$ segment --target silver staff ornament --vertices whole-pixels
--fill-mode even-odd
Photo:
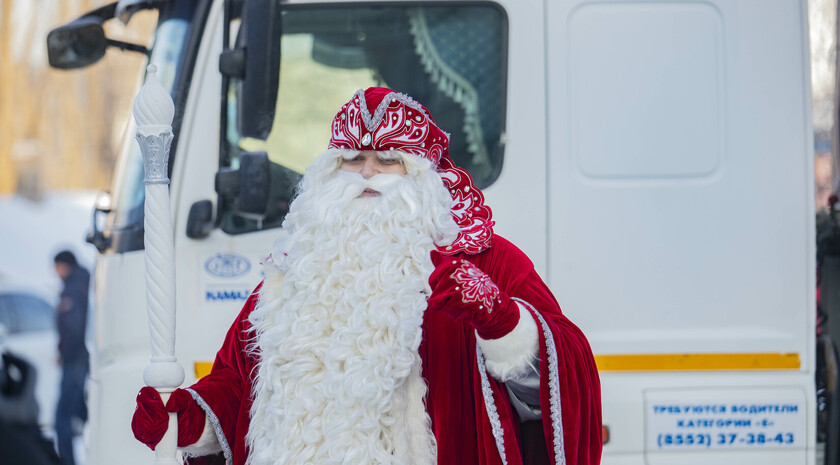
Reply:
[[[173,138],[172,123],[174,116],[174,104],[169,94],[156,77],[156,65],[148,65],[147,70],[147,79],[134,101],[133,112],[137,127],[136,137],[141,149],[145,175],[144,236],[145,252],[147,308],[150,328],[151,362],[144,370],[143,377],[146,384],[158,390],[165,403],[170,394],[184,382],[185,373],[175,356],[175,286],[174,235],[170,207],[168,168],[169,150]],[[171,412],[167,432],[155,449],[156,465],[178,464],[177,453],[177,415]]]

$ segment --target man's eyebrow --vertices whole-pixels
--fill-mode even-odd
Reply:
[[[402,161],[402,157],[400,153],[401,152],[393,151],[378,151],[377,154],[380,159],[387,160],[398,160]]]
[[[359,156],[361,153],[360,151],[352,150],[346,150],[341,153],[341,155],[342,159],[346,160],[350,160],[355,158]]]

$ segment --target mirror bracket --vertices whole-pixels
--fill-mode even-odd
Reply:
[[[219,61],[219,71],[225,76],[240,79],[245,79],[246,59],[246,50],[242,48],[236,48],[238,49],[225,50],[220,54]]]
[[[138,52],[150,57],[151,52],[146,46],[126,42],[112,39],[106,38],[108,45],[119,49],[123,51]]]
[[[107,215],[112,210],[96,206],[94,209],[92,214],[91,227],[86,236],[85,241],[95,246],[100,253],[103,253],[110,247],[111,243],[110,237],[106,236],[104,231],[99,228],[100,219],[103,215]]]

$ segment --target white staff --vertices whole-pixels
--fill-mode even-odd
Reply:
[[[167,170],[170,146],[173,136],[171,124],[174,116],[174,105],[170,96],[157,79],[155,65],[148,65],[147,80],[135,99],[133,112],[137,127],[136,137],[140,146],[144,163],[145,205],[144,232],[147,306],[151,341],[151,362],[145,369],[143,375],[145,384],[158,390],[165,404],[170,394],[184,382],[184,371],[175,357],[175,289],[174,236],[170,209],[169,180]],[[177,438],[177,419],[175,413],[170,413],[168,428],[164,436],[155,449],[156,465],[179,464],[176,456]]]

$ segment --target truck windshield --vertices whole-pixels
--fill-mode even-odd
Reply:
[[[220,202],[221,228],[231,235],[280,226],[300,175],[311,161],[326,148],[330,135],[329,126],[336,112],[357,90],[373,86],[388,87],[407,94],[427,106],[441,128],[451,133],[450,153],[455,162],[469,171],[479,187],[486,187],[493,182],[501,169],[504,134],[507,20],[503,10],[493,3],[438,4],[340,5],[283,5],[279,86],[272,129],[266,140],[241,138],[236,128],[234,87],[229,91],[226,159],[236,169],[239,154],[246,151],[265,151],[272,163],[271,207],[265,218],[256,219],[236,212],[233,202]]]
[[[138,144],[133,141],[133,124],[129,129],[129,138],[123,150],[123,154],[126,158],[118,174],[114,188],[114,200],[115,210],[109,230],[111,237],[113,251],[120,252],[142,249],[142,233],[144,214],[143,206],[145,194],[143,180],[144,176],[142,158]],[[195,14],[194,0],[185,0],[178,2],[174,2],[174,6],[161,12],[149,63],[157,66],[158,70],[157,75],[162,85],[171,92],[181,77],[181,72],[185,59],[185,45],[191,31],[195,29],[192,25]]]

